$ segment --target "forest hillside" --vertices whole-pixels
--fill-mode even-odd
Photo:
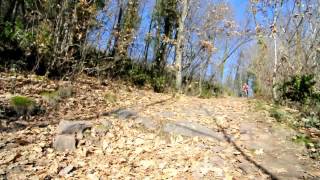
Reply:
[[[320,2],[316,0],[248,0],[244,1],[230,0],[13,0],[0,0],[0,178],[5,179],[179,179],[320,179],[320,163]]]

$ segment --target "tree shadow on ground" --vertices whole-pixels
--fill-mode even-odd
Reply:
[[[261,170],[264,174],[268,175],[272,180],[279,180],[279,179],[276,175],[271,172],[266,168],[258,163],[253,159],[246,154],[232,139],[227,133],[225,129],[226,128],[224,128],[216,123],[219,129],[218,130],[223,133],[224,139],[236,149],[246,160],[252,164],[257,168]],[[213,116],[206,108],[202,107],[206,112],[209,116]]]
[[[225,129],[220,126],[217,127],[219,127],[219,131],[223,133],[223,137],[218,136],[220,135],[215,135],[204,132],[199,131],[183,125],[176,124],[176,126],[186,129],[194,133],[195,136],[204,136],[219,140],[219,141],[224,140],[225,140],[229,143],[238,151],[239,151],[242,156],[249,162],[259,169],[264,173],[269,176],[273,180],[278,180],[279,178],[264,167],[251,158],[236,144],[226,132]]]
[[[221,141],[225,140],[226,137],[222,135],[220,135],[217,131],[215,134],[201,131],[195,129],[179,124],[173,124],[176,126],[184,129],[191,132],[191,134],[189,135],[185,135],[188,136],[199,136],[208,137]]]

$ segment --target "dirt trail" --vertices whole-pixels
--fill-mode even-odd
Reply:
[[[235,98],[200,99],[195,97],[180,96],[176,97],[166,94],[158,94],[148,91],[133,89],[123,86],[117,87],[100,85],[93,80],[74,83],[76,90],[75,96],[63,100],[56,109],[49,109],[45,114],[33,117],[27,122],[21,120],[7,119],[1,119],[0,148],[0,178],[7,179],[49,179],[53,178],[82,179],[223,179],[227,180],[250,179],[320,179],[320,163],[302,155],[306,152],[303,146],[293,143],[291,139],[295,132],[286,126],[277,123],[265,113],[252,111],[252,106],[247,99]],[[94,126],[77,144],[77,150],[70,152],[58,152],[52,148],[52,143],[57,131],[58,123],[62,120],[86,120],[92,122]],[[42,98],[37,93],[54,86],[55,82],[49,82],[43,83],[39,81],[32,83],[27,84],[21,83],[17,93],[32,96],[38,100]],[[106,102],[105,93],[113,92],[117,98],[116,102]],[[0,93],[4,95],[8,93],[7,88],[2,88]],[[101,124],[112,124],[112,126],[101,129]],[[10,87],[8,82],[2,80],[3,87]],[[104,112],[115,112],[114,114]]]
[[[168,118],[160,115],[173,113],[169,118],[173,121],[189,121],[196,122],[224,134],[226,138],[227,143],[219,146],[224,150],[216,152],[216,156],[220,157],[222,153],[231,153],[224,151],[232,146],[232,158],[229,154],[225,154],[228,158],[224,159],[225,163],[232,163],[234,170],[240,170],[241,174],[248,178],[259,179],[269,178],[276,179],[320,179],[319,174],[320,168],[319,163],[314,162],[307,157],[302,155],[306,153],[304,147],[294,143],[290,140],[296,132],[284,125],[280,124],[262,112],[254,112],[249,104],[247,99],[235,98],[223,98],[206,100],[194,98],[185,98],[166,106],[154,107],[151,114],[159,114],[159,118]],[[262,176],[267,174],[267,177]]]

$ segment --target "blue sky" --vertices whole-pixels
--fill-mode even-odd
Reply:
[[[237,21],[238,22],[242,22],[246,14],[246,12],[248,5],[248,1],[246,0],[228,0],[228,1],[232,6],[232,7],[235,12],[235,18]]]
[[[147,32],[155,0],[154,2],[149,0],[142,5],[140,10],[141,18],[141,24],[138,31],[136,35],[136,39],[134,45],[136,49],[133,54],[137,59],[144,49],[144,43],[145,33]],[[244,22],[247,17],[247,13],[248,1],[246,0],[225,0],[231,4],[234,13],[234,17],[241,30],[241,26]],[[101,38],[98,42],[100,49],[106,49],[108,39],[110,35],[110,31],[112,30],[112,25],[115,18],[109,18],[101,14],[98,15],[98,19],[103,19],[106,23],[105,22],[102,28],[104,28],[99,32],[103,34]],[[233,56],[228,59],[226,66],[226,70],[223,75],[229,74],[232,66],[237,60],[238,52],[236,52]],[[114,10],[117,7],[116,3],[112,3],[110,9]],[[96,36],[91,36],[93,43],[97,43]],[[149,58],[152,59],[152,48],[150,48]],[[222,48],[221,51],[217,52],[217,57],[222,52]],[[207,72],[211,72],[210,68]],[[221,1],[216,1],[219,2]]]

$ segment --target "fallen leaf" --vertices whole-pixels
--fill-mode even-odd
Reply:
[[[256,155],[260,155],[264,154],[264,150],[262,149],[257,149],[259,150],[255,150],[254,152]]]
[[[152,160],[142,160],[141,162],[140,160],[139,166],[142,166],[143,169],[147,169],[151,167],[154,167],[155,166],[155,162]]]

